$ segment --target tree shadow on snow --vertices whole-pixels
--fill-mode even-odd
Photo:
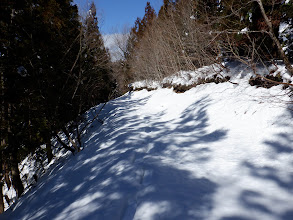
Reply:
[[[209,101],[208,97],[194,103],[176,118],[168,121],[158,120],[167,113],[163,111],[155,115],[140,115],[139,113],[129,112],[129,109],[137,108],[148,101],[149,96],[133,101],[126,96],[110,103],[103,110],[104,121],[107,126],[101,125],[98,130],[91,129],[84,137],[86,147],[83,152],[73,157],[65,163],[57,165],[52,172],[43,177],[36,188],[21,198],[15,208],[18,212],[12,212],[10,219],[19,219],[21,215],[30,220],[37,219],[112,219],[152,219],[204,219],[213,208],[212,196],[217,189],[217,184],[205,178],[197,177],[189,172],[172,164],[163,163],[158,156],[166,156],[179,159],[185,148],[192,148],[194,156],[189,163],[194,163],[208,161],[209,144],[223,139],[227,136],[227,130],[208,131],[209,121],[206,111]]]
[[[249,209],[255,210],[266,215],[272,216],[276,219],[286,220],[293,219],[293,209],[292,204],[288,206],[288,203],[293,202],[290,200],[293,190],[293,162],[292,158],[293,146],[292,144],[293,140],[293,129],[291,124],[283,120],[283,122],[277,121],[276,124],[281,127],[287,127],[286,131],[277,134],[269,140],[263,143],[268,147],[268,151],[266,160],[271,160],[273,164],[262,166],[258,166],[248,161],[243,162],[243,167],[249,170],[251,176],[257,179],[259,179],[274,186],[274,189],[268,188],[266,195],[253,190],[244,190],[239,198],[242,204]],[[288,208],[277,209],[278,205]],[[282,166],[275,165],[275,162],[280,162]],[[292,111],[290,111],[292,119],[293,116]]]

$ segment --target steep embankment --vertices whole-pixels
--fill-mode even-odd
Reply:
[[[145,90],[125,95],[108,103],[101,113],[104,122],[103,126],[96,121],[83,138],[86,146],[82,152],[60,163],[49,173],[41,178],[39,184],[19,200],[14,211],[5,214],[8,219],[72,219],[112,219],[206,219],[210,220],[225,219],[264,219],[268,220],[279,219],[293,219],[293,160],[292,153],[293,129],[292,112],[287,109],[289,99],[279,85],[270,89],[251,87],[240,75],[234,79],[240,84],[234,85],[228,82],[219,84],[212,83],[198,86],[182,94],[175,93],[170,89],[160,89],[149,92]],[[87,117],[91,118],[99,106],[90,110]]]

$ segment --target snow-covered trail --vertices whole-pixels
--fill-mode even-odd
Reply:
[[[76,156],[59,164],[48,174],[42,178],[37,186],[21,198],[12,213],[6,213],[7,219],[64,219],[139,220],[163,219],[252,220],[258,219],[273,220],[281,219],[286,220],[293,219],[293,124],[291,112],[286,109],[284,103],[279,103],[279,96],[282,92],[278,86],[269,90],[261,88],[257,89],[241,82],[238,86],[229,83],[201,85],[182,94],[176,94],[170,89],[161,89],[149,92],[145,90],[126,95],[108,103],[102,112],[104,124],[95,123],[84,137],[85,149]]]

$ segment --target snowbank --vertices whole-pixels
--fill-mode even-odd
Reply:
[[[239,84],[224,83],[218,84],[211,83],[198,86],[180,94],[174,93],[172,89],[160,89],[149,92],[145,90],[130,93],[108,103],[101,113],[104,123],[95,122],[82,139],[86,145],[83,151],[70,159],[56,165],[51,172],[42,177],[38,185],[20,199],[12,212],[10,211],[1,216],[7,219],[77,219],[121,219],[125,220],[136,219],[150,220],[155,219],[194,219],[217,220],[239,219],[243,220],[256,219],[277,220],[293,219],[293,145],[293,128],[292,111],[288,109],[290,99],[281,86],[275,86],[269,89],[253,87],[247,84],[249,70],[236,68],[233,80]],[[93,114],[89,110],[88,119],[90,120]],[[175,83],[179,78],[172,78]]]

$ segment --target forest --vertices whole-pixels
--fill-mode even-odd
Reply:
[[[90,124],[79,125],[85,120],[84,113],[92,107],[120,96],[127,92],[131,83],[141,80],[160,80],[177,72],[193,70],[216,63],[224,69],[223,62],[236,60],[253,68],[256,77],[258,77],[256,65],[264,66],[275,65],[280,62],[284,64],[288,72],[293,76],[293,6],[291,0],[221,0],[163,0],[163,4],[157,14],[149,2],[145,8],[145,16],[138,18],[123,39],[117,39],[116,43],[121,52],[121,59],[113,61],[100,33],[96,5],[92,3],[84,17],[79,16],[78,7],[70,0],[29,0],[25,1],[11,0],[2,0],[0,4],[0,116],[0,164],[0,213],[4,212],[4,203],[12,204],[11,198],[3,194],[3,187],[14,188],[18,198],[22,195],[29,180],[20,176],[19,163],[33,153],[41,165],[50,163],[56,151],[63,149],[77,155],[83,147],[81,136]],[[292,86],[291,82],[267,75],[261,77],[261,81]],[[220,70],[215,70],[215,75],[224,82],[229,80],[221,75]],[[59,149],[53,149],[52,140],[59,142]],[[37,176],[33,175],[36,181]]]

